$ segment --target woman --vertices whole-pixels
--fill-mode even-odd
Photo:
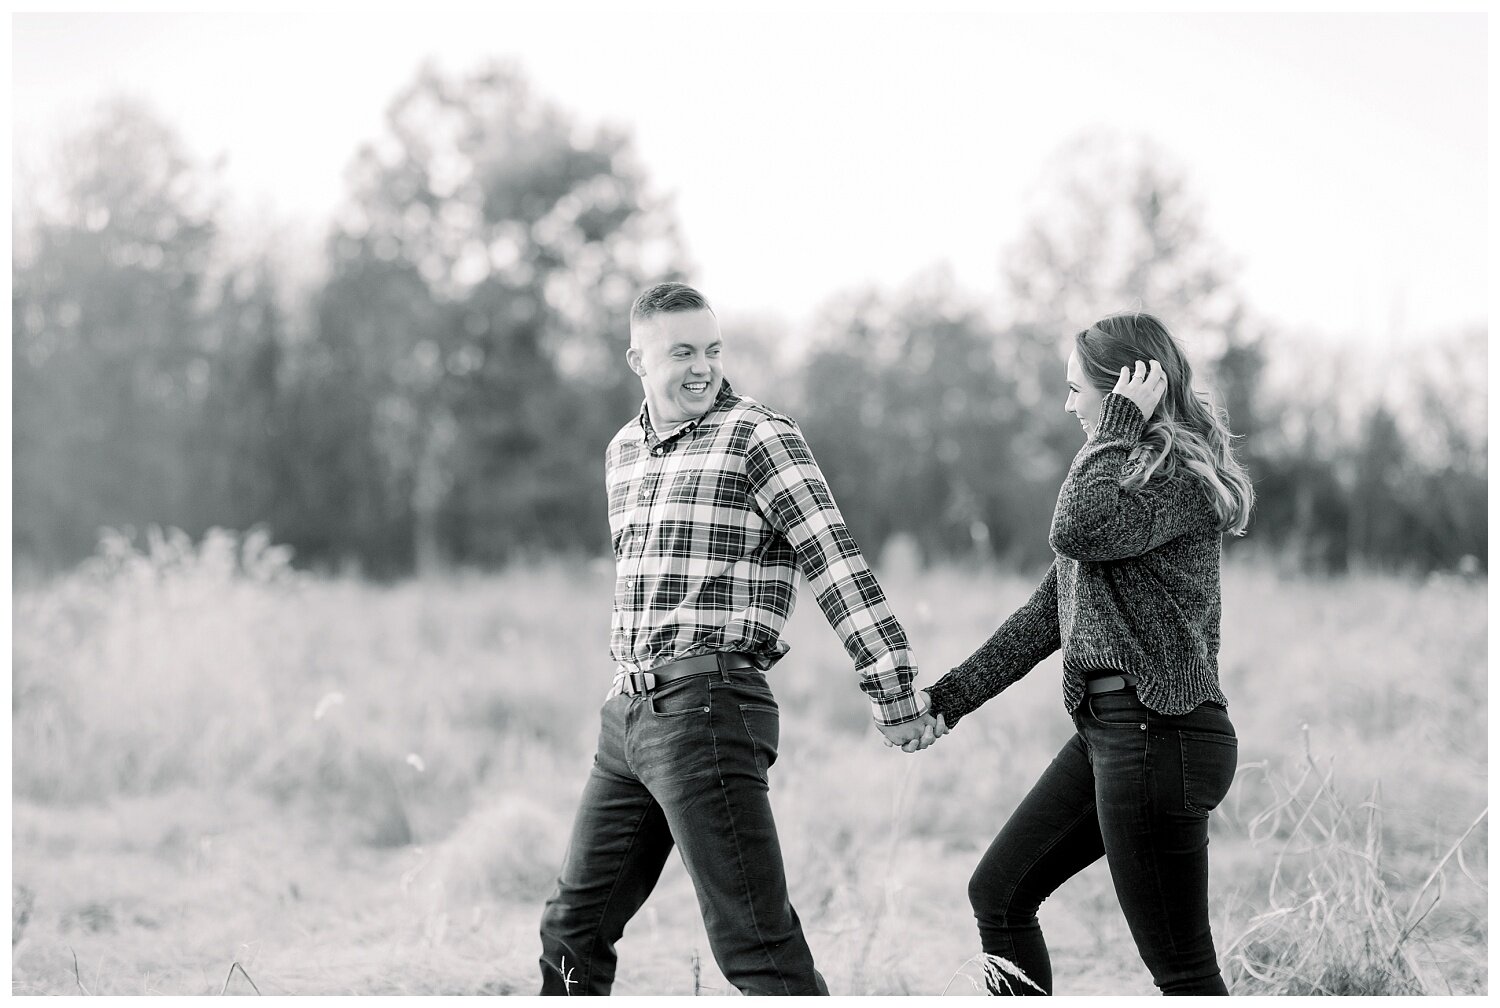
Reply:
[[[1163,994],[1227,994],[1212,947],[1207,898],[1207,819],[1229,788],[1236,766],[1236,738],[1218,682],[1220,536],[1244,533],[1253,499],[1251,483],[1233,455],[1225,418],[1192,390],[1192,373],[1181,349],[1161,321],[1144,312],[1108,316],[1077,335],[1067,365],[1067,410],[1075,414],[1087,436],[1060,490],[1049,539],[1057,558],[1037,591],[982,647],[928,690],[940,735],[1059,648],[1063,651],[1063,693],[1077,730],[993,841],[968,887],[985,951],[1017,965],[1041,990],[1051,994],[1053,976],[1036,909],[1061,883],[1103,856],[1141,956]],[[1036,993],[1023,981],[1014,981],[1015,992]]]

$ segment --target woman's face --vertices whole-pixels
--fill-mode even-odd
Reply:
[[[1082,426],[1086,437],[1091,437],[1102,402],[1102,394],[1087,381],[1075,350],[1070,353],[1066,367],[1066,378],[1069,390],[1065,405],[1066,410],[1074,414]]]

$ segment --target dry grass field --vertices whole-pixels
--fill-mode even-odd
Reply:
[[[611,572],[600,563],[557,564],[388,585],[296,574],[264,540],[216,534],[199,545],[159,536],[144,553],[107,541],[97,558],[64,579],[16,589],[13,605],[13,993],[532,993],[536,988],[537,922],[589,763],[610,667],[605,657]],[[1240,564],[1226,570],[1222,675],[1241,743],[1239,779],[1212,823],[1212,893],[1220,957],[1236,993],[1487,993],[1486,585],[1483,579],[1313,578]],[[989,840],[1071,730],[1061,704],[1056,656],[929,751],[912,756],[881,746],[847,660],[807,594],[788,632],[794,651],[773,673],[784,720],[772,791],[796,906],[834,993],[974,995],[980,970],[965,881]],[[967,655],[1032,588],[1023,577],[951,568],[919,571],[893,561],[881,576],[918,649],[924,684]],[[1153,994],[1101,864],[1062,888],[1042,909],[1060,994]],[[733,994],[712,962],[687,876],[675,861],[622,942],[617,993]]]

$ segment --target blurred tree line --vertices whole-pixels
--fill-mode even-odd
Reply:
[[[216,179],[149,108],[112,102],[65,144],[44,181],[18,187],[13,216],[13,551],[19,565],[51,570],[91,553],[101,527],[267,527],[306,564],[388,576],[458,564],[491,565],[542,552],[607,553],[601,452],[610,435],[639,408],[640,384],[622,365],[630,301],[649,282],[691,276],[670,205],[654,196],[626,133],[586,127],[536,94],[515,70],[499,65],[452,78],[425,67],[390,106],[385,134],[355,154],[315,286],[297,297],[270,257],[229,255]],[[1228,410],[1260,495],[1249,538],[1232,549],[1257,549],[1334,573],[1359,564],[1428,569],[1483,562],[1487,543],[1484,331],[1460,334],[1424,353],[1426,368],[1375,369],[1356,382],[1354,363],[1267,329],[1241,299],[1181,171],[1146,140],[1095,134],[1058,153],[1025,233],[1004,253],[1000,292],[990,303],[958,290],[941,268],[898,291],[849,291],[826,302],[805,345],[792,353],[774,322],[725,318],[729,374],[741,391],[798,416],[855,531],[869,549],[903,535],[926,556],[1033,565],[1044,560],[1051,505],[1080,435],[1064,410],[1063,360],[1072,332],[1105,312],[1139,306],[1163,316],[1187,344],[1200,380]]]

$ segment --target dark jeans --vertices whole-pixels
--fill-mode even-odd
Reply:
[[[541,923],[542,994],[609,994],[616,974],[615,946],[628,922],[650,894],[675,843],[693,882],[713,953],[723,975],[745,994],[827,994],[787,894],[781,850],[768,799],[768,771],[778,755],[779,712],[764,675],[749,669],[687,677],[664,685],[644,696],[615,695],[605,703],[597,755],[578,810],[558,886],[546,904]]]
[[[1141,956],[1163,994],[1228,994],[1216,961],[1208,914],[1208,816],[1226,794],[1236,770],[1237,741],[1224,708],[1207,703],[1184,715],[1161,715],[1145,707],[1131,689],[1087,696],[1073,716],[1077,729],[992,843],[970,880],[969,895],[978,922],[983,950],[1013,962],[1047,993],[1053,992],[1050,960],[1036,913],[1041,902],[1069,878],[1105,856],[1118,898]],[[1012,977],[1014,993],[1038,993]]]

